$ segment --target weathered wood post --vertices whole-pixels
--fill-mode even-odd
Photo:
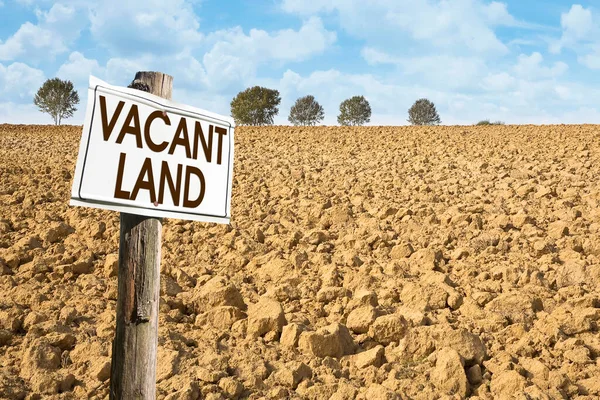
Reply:
[[[158,320],[160,280],[161,241],[162,219],[121,213],[120,222],[119,262],[116,331],[112,348],[112,359],[110,389],[110,400],[155,399],[157,346],[158,342]],[[171,99],[173,77],[159,72],[137,72],[130,87],[148,92],[166,99]]]

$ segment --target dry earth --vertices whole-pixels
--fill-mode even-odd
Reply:
[[[231,226],[170,220],[164,222],[157,388],[159,399],[429,399],[441,398],[596,399],[600,397],[600,137],[597,126],[402,127],[237,128]],[[108,399],[111,345],[114,330],[119,213],[67,205],[82,127],[0,126],[0,399]]]

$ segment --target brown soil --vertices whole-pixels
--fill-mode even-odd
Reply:
[[[554,126],[306,128],[237,128],[231,225],[222,225],[164,220],[157,392],[160,399],[419,399],[448,398],[591,399],[600,397],[600,136],[597,126]],[[82,127],[59,127],[0,125],[0,399],[108,399],[111,347],[114,332],[119,213],[67,205]]]

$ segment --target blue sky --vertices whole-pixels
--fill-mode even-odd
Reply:
[[[311,93],[325,107],[325,125],[335,125],[341,101],[355,95],[365,95],[373,111],[370,125],[406,125],[407,111],[417,98],[425,97],[435,103],[443,124],[472,124],[485,118],[517,124],[600,123],[600,11],[592,2],[512,0],[503,2],[482,0],[172,0],[64,0],[56,2],[43,0],[0,0],[0,123],[52,123],[51,117],[38,111],[32,103],[33,95],[45,80],[56,76],[73,81],[82,99],[75,116],[63,122],[81,125],[87,99],[87,84],[90,73],[114,85],[127,86],[137,70],[158,70],[174,76],[174,100],[229,116],[231,98],[249,86],[260,85],[279,90],[283,101],[274,123],[285,125],[291,107],[297,98]]]

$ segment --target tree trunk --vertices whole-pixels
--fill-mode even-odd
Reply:
[[[155,399],[159,296],[160,288],[160,271],[162,219],[121,213],[116,331],[112,349],[112,356],[110,390],[110,400],[144,399],[143,400]],[[159,72],[138,72],[134,78],[150,86],[150,92],[161,97],[171,99],[173,77]]]

